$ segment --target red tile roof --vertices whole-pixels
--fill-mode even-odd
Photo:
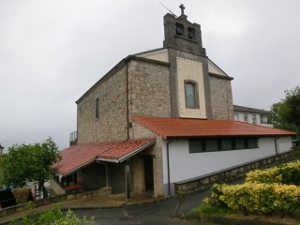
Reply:
[[[294,132],[273,128],[266,127],[237,121],[219,120],[211,120],[189,119],[172,118],[160,117],[147,117],[133,116],[132,119],[153,132],[165,139],[173,138],[194,137],[206,137],[213,136],[211,137],[234,136],[288,136],[295,135]]]
[[[64,176],[69,174],[80,168],[93,162],[97,159],[101,161],[106,161],[118,163],[123,161],[144,149],[149,146],[155,143],[155,138],[147,138],[143,139],[120,141],[89,144],[81,144],[72,146],[62,151],[62,160],[58,163],[52,165],[51,168],[58,174],[64,175]]]

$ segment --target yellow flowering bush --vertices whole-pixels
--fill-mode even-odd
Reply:
[[[263,183],[275,183],[292,184],[299,185],[300,183],[300,161],[295,161],[297,162],[286,163],[288,164],[282,164],[268,169],[251,171],[246,174],[246,181],[248,182]]]
[[[220,185],[215,185],[215,188],[219,188],[219,192],[212,194],[212,199],[210,203],[220,201],[226,204],[230,208],[241,211],[246,215],[250,212],[253,212],[266,215],[281,214],[279,215],[283,216],[295,210],[300,204],[300,188],[294,185],[278,184],[277,183],[271,184],[258,183],[248,182],[243,183],[245,184],[237,185],[228,185],[224,184]],[[209,203],[209,202],[206,198],[206,203]]]

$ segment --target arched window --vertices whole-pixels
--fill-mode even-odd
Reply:
[[[185,92],[186,108],[198,108],[197,91],[197,84],[194,82],[189,81],[185,81]]]

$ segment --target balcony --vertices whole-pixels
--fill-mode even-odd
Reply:
[[[78,144],[77,143],[77,131],[73,131],[75,132],[70,133],[69,137],[69,141],[70,145],[69,143],[70,146]]]
[[[261,124],[259,124],[266,127],[273,128],[274,127],[273,124],[269,123],[268,122],[268,121],[261,120]]]

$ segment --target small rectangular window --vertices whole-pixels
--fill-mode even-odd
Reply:
[[[235,139],[235,149],[245,149],[246,148],[245,141],[244,139]]]
[[[233,148],[232,140],[228,139],[223,139],[225,140],[221,140],[221,150],[232,150]]]
[[[218,141],[216,140],[206,140],[205,143],[205,150],[208,151],[218,151],[219,149]]]
[[[257,140],[256,138],[248,138],[247,141],[247,147],[250,148],[257,148],[258,147]]]
[[[203,150],[203,144],[201,140],[189,140],[189,152],[191,153],[202,152]]]

